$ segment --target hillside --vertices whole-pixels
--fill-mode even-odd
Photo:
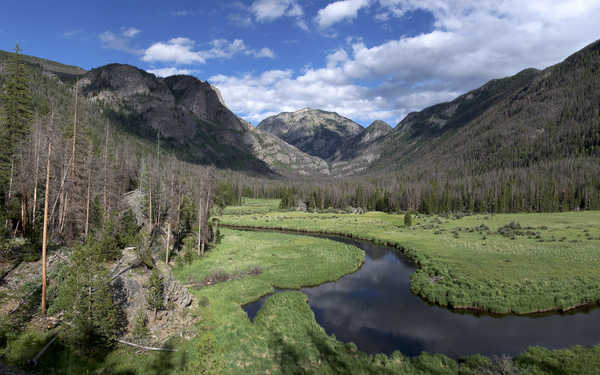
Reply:
[[[269,117],[260,122],[257,128],[274,135],[282,139],[288,143],[309,154],[327,160],[334,156],[345,140],[358,134],[364,129],[361,126],[351,120],[332,112],[328,112],[321,110],[305,108],[294,112],[284,112],[274,116]]]
[[[371,166],[371,172],[399,169],[411,173],[417,173],[425,168],[451,175],[480,174],[507,168],[525,168],[538,166],[541,162],[553,162],[571,158],[600,157],[599,111],[600,93],[600,42],[596,42],[571,56],[563,62],[539,72],[529,69],[509,78],[492,81],[480,88],[464,95],[451,102],[430,107],[420,112],[409,114],[380,145],[381,158]]]
[[[329,173],[326,162],[306,154],[267,133],[257,130],[231,112],[225,105],[218,90],[208,83],[191,76],[173,76],[163,79],[132,66],[119,64],[111,64],[90,71],[83,76],[80,83],[84,94],[90,101],[103,104],[112,122],[129,132],[150,140],[160,139],[164,146],[186,161],[203,164],[214,164],[220,168],[232,169],[263,175],[320,175]]]
[[[354,175],[363,172],[376,160],[380,157],[380,141],[386,136],[393,132],[393,128],[385,122],[380,120],[376,120],[361,132],[344,140],[333,156],[331,162],[333,173],[337,175]]]

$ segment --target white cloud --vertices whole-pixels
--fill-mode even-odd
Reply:
[[[160,77],[167,77],[175,75],[188,75],[192,74],[195,70],[185,69],[180,69],[176,67],[164,67],[166,68],[151,69],[147,70],[148,72]]]
[[[368,13],[371,18],[384,13],[389,17],[403,17],[418,9],[428,12],[434,17],[433,30],[418,35],[402,37],[379,44],[370,44],[353,38],[345,45],[328,53],[320,67],[310,67],[300,71],[280,70],[242,76],[217,76],[210,78],[222,91],[226,103],[235,111],[254,123],[270,114],[308,107],[315,107],[336,111],[355,120],[367,122],[379,118],[394,123],[408,113],[442,101],[449,100],[490,80],[514,74],[527,67],[543,68],[556,63],[595,40],[600,34],[600,22],[589,15],[600,14],[600,2],[588,0],[534,0],[523,2],[516,0],[484,0],[477,2],[465,0],[373,0],[372,6],[377,11]],[[325,26],[357,16],[363,2],[354,2],[351,7],[320,13],[320,24]]]
[[[371,2],[370,0],[340,0],[342,1],[337,1],[328,5],[324,8],[319,10],[315,20],[320,28],[327,28],[338,22],[345,20],[350,20],[356,18],[359,10],[369,6]]]
[[[258,22],[268,22],[284,16],[293,17],[301,17],[304,13],[302,7],[298,4],[297,0],[255,0],[250,7],[250,10],[254,15]]]
[[[159,61],[160,62],[172,62],[180,64],[205,63],[206,61],[201,52],[196,52],[192,50],[194,46],[195,42],[188,38],[178,37],[179,38],[174,38],[164,43],[160,42],[154,44],[145,50],[142,60],[149,62]]]
[[[128,27],[130,28],[126,28],[122,29],[122,35],[126,38],[131,38],[137,35],[141,32],[140,30],[133,27]]]
[[[159,42],[154,44],[145,50],[142,60],[148,62],[170,62],[178,64],[203,64],[210,59],[229,59],[238,54],[242,54],[259,58],[274,58],[274,52],[266,47],[259,50],[248,48],[242,39],[236,39],[231,42],[225,39],[219,39],[213,40],[210,44],[211,48],[203,50],[194,50],[195,42],[189,38],[181,37],[177,37],[165,42]]]
[[[121,51],[134,54],[141,54],[143,51],[139,49],[136,49],[130,46],[131,40],[133,38],[141,32],[140,30],[133,27],[121,27],[120,32],[117,33],[107,30],[98,35],[102,43],[102,47]]]
[[[283,17],[296,18],[295,25],[304,31],[308,31],[308,26],[304,18],[304,11],[298,0],[256,0],[245,10],[253,16],[256,21],[261,23],[270,22]],[[242,23],[242,27],[247,25],[247,23]],[[236,18],[240,16],[232,16]]]

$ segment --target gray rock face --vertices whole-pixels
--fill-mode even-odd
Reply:
[[[158,312],[156,320],[146,306],[147,285],[151,271],[146,268],[138,259],[134,248],[128,248],[123,251],[123,255],[111,273],[114,278],[112,282],[115,289],[119,290],[120,304],[127,320],[127,332],[126,337],[130,335],[134,328],[136,315],[140,310],[147,312],[149,329],[151,334],[156,342],[162,342],[170,336],[185,334],[193,322],[186,310],[193,306],[194,300],[188,290],[175,281],[170,268],[163,263],[156,261],[155,265],[158,269],[162,277],[165,309]]]
[[[264,120],[258,125],[258,129],[265,131],[278,137],[290,144],[311,155],[327,160],[334,156],[345,139],[359,134],[363,129],[361,126],[351,120],[341,116],[337,113],[307,108],[294,112],[285,112],[268,118]]]
[[[338,175],[348,175],[360,173],[368,168],[371,163],[379,158],[381,151],[381,140],[386,136],[393,132],[393,128],[385,122],[377,119],[360,133],[350,138],[346,139],[332,159],[332,169]]]
[[[264,174],[303,175],[318,175],[329,174],[327,163],[316,157],[307,154],[271,135],[256,129],[233,113],[226,107],[218,90],[210,84],[194,77],[179,75],[162,79],[132,66],[119,64],[112,64],[88,71],[80,81],[80,90],[89,100],[102,103],[109,109],[112,121],[122,129],[153,141],[159,136],[162,145],[176,153],[181,158],[194,163],[213,164],[220,167]]]

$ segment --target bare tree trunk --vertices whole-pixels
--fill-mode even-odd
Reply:
[[[76,146],[77,128],[78,106],[78,80],[76,81],[75,102],[74,118],[73,129],[72,154],[72,183],[74,183],[75,175],[75,164],[76,166],[75,159]]]
[[[11,156],[11,166],[9,182],[8,197],[8,201],[10,201],[12,196],[12,186],[13,182],[14,164],[14,158],[15,157]]]
[[[149,195],[149,229],[150,233],[152,233],[153,223],[153,215],[152,202],[152,177],[150,173]]]
[[[178,201],[177,213],[175,230],[178,231],[179,231],[179,227],[181,210],[182,193],[180,190],[179,194]]]
[[[35,160],[34,183],[33,201],[32,216],[32,224],[35,228],[36,217],[37,203],[37,193],[39,170],[39,160],[40,136],[40,132],[38,128],[35,150]]]
[[[88,178],[87,191],[86,212],[85,233],[86,240],[89,232],[89,218],[90,214],[91,182],[91,169],[92,159],[91,146],[90,148],[90,152],[88,164]]]
[[[48,215],[49,186],[50,184],[50,164],[51,148],[51,144],[49,141],[48,148],[47,168],[46,175],[46,186],[45,190],[44,213],[43,231],[42,246],[42,297],[41,306],[42,316],[45,316],[46,310],[46,261],[47,239]]]
[[[64,192],[64,202],[62,211],[62,215],[60,221],[59,230],[59,234],[62,234],[64,229],[68,209],[69,197],[67,192]]]
[[[105,127],[106,129],[105,139],[104,160],[104,193],[103,197],[104,211],[104,218],[105,218],[107,211],[107,196],[108,174],[108,167],[107,163],[108,155],[108,138],[109,134],[108,121],[107,119]]]
[[[172,222],[168,221],[167,227],[167,231],[166,250],[166,263],[168,266],[169,262],[169,249],[170,243],[171,227],[171,223]]]
[[[198,256],[203,255],[204,248],[203,244],[202,227],[202,198],[199,199],[198,221],[198,235],[197,250],[197,254]]]
[[[206,218],[207,223],[208,223],[209,215],[208,208],[209,208],[210,188],[209,186],[206,195],[206,200],[204,208],[204,215]],[[206,225],[204,229],[206,229],[205,230],[202,237],[203,237],[202,244],[201,255],[204,256],[205,248],[205,242],[206,237],[208,234],[208,225]]]
[[[20,201],[21,199],[21,224],[23,237],[25,236],[27,221],[27,199],[25,195],[22,195]]]

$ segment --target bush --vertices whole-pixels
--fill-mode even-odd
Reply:
[[[134,338],[141,340],[147,338],[149,331],[147,327],[147,317],[145,311],[141,308],[137,313],[135,319],[133,330],[132,334],[133,334]]]
[[[74,351],[87,356],[91,356],[96,352],[109,346],[117,333],[119,323],[116,309],[113,300],[109,273],[102,262],[104,256],[100,243],[92,240],[84,245],[79,245],[74,248],[70,263],[64,271],[64,280],[59,286],[58,295],[53,308],[64,312],[64,320],[69,323],[65,325],[63,332],[64,337],[69,345]]]
[[[164,308],[164,302],[163,304],[164,295],[164,291],[163,282],[161,277],[156,267],[152,272],[147,286],[148,290],[146,296],[146,301],[148,308],[154,312],[154,318],[156,318],[157,311]]]
[[[18,334],[9,335],[6,345],[5,357],[7,362],[20,366],[24,366],[30,360],[41,350],[46,343],[47,339],[47,335],[45,335],[33,330],[29,330]]]
[[[205,375],[215,375],[222,374],[224,370],[224,365],[222,355],[222,350],[217,347],[215,336],[210,333],[206,333],[199,339],[195,345],[195,357],[187,363],[182,374],[189,375],[196,375],[200,374]]]
[[[404,216],[404,223],[405,227],[411,227],[414,223],[413,218],[410,212],[411,211],[407,211]]]

